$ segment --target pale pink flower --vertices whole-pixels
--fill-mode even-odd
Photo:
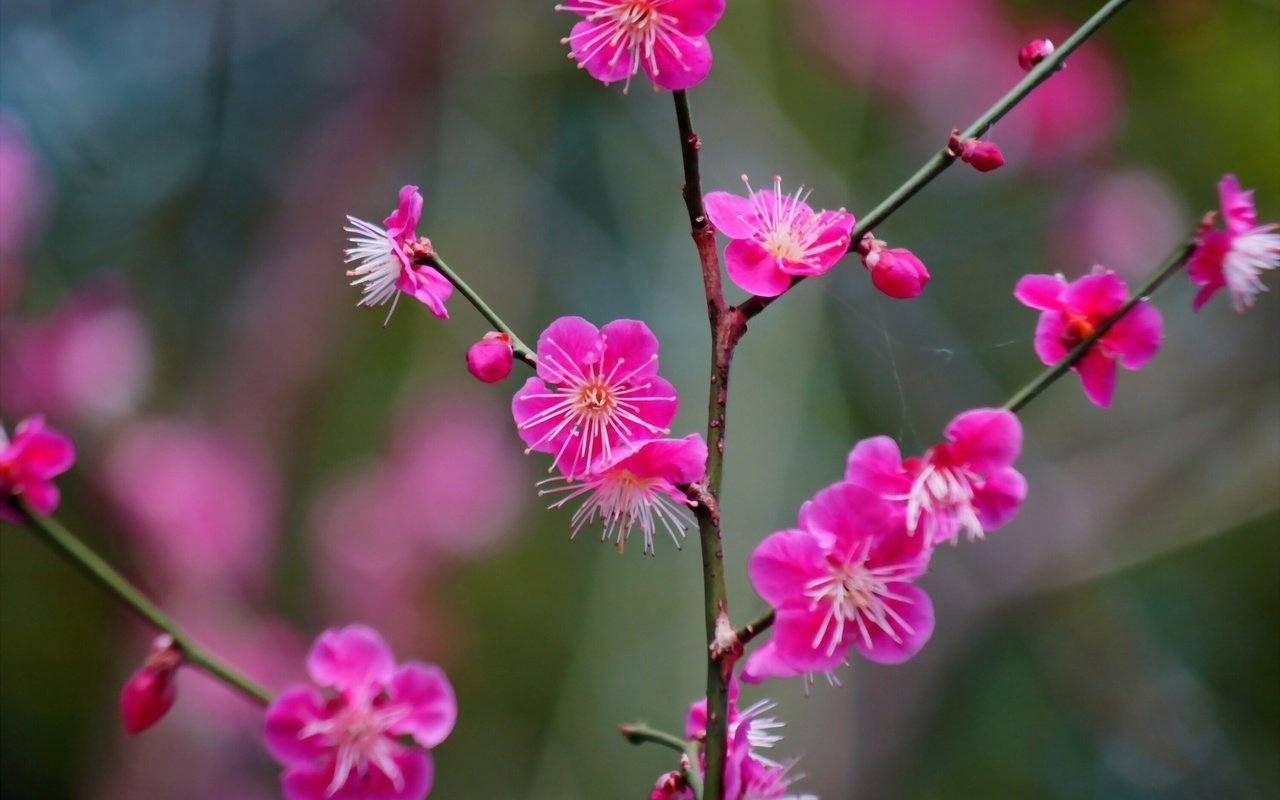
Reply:
[[[122,688],[119,703],[123,726],[128,734],[135,735],[152,726],[167,714],[175,702],[176,692],[173,678],[182,662],[182,657],[171,636],[165,634],[156,639],[151,652],[141,668],[131,675]]]
[[[1048,38],[1041,38],[1030,41],[1018,51],[1018,65],[1025,71],[1030,71],[1043,60],[1054,52],[1055,48],[1054,44]]]
[[[562,317],[551,324],[538,339],[537,377],[531,377],[515,395],[511,405],[519,433],[528,446],[526,452],[536,451],[554,454],[556,467],[566,476],[579,477],[633,449],[637,443],[666,435],[679,403],[674,387],[658,375],[658,340],[642,321],[616,320],[599,329],[581,317]]]
[[[401,293],[408,294],[426,305],[435,316],[446,319],[448,315],[445,305],[453,290],[452,284],[435,268],[415,263],[415,249],[430,248],[430,242],[416,238],[415,228],[422,211],[423,199],[416,186],[406,185],[400,189],[398,208],[385,218],[383,228],[352,216],[347,217],[349,225],[344,229],[350,233],[352,246],[345,251],[347,263],[358,262],[357,266],[346,273],[354,279],[351,285],[361,287],[362,295],[357,306],[381,305],[393,299],[387,318],[388,322]]]
[[[1068,283],[1063,275],[1032,274],[1020,278],[1013,295],[1025,305],[1043,311],[1037,325],[1034,345],[1036,353],[1045,365],[1055,364],[1095,331],[1097,327],[1128,301],[1128,288],[1117,274],[1096,265],[1092,273]],[[1071,369],[1080,375],[1086,396],[1099,407],[1108,407],[1113,396],[1117,362],[1130,370],[1139,369],[1157,353],[1162,339],[1162,318],[1155,308],[1144,300],[1133,307],[1107,331]]]
[[[1280,266],[1280,234],[1272,232],[1280,228],[1280,223],[1257,226],[1257,215],[1253,200],[1253,190],[1244,191],[1234,175],[1228,174],[1221,179],[1218,185],[1224,229],[1211,229],[1202,234],[1188,264],[1188,273],[1193,283],[1201,287],[1193,302],[1193,308],[1197,310],[1205,304],[1212,295],[1225,286],[1229,290],[1234,310],[1239,313],[1253,306],[1257,294],[1268,290],[1261,280],[1261,273]]]
[[[720,191],[708,193],[704,199],[706,213],[713,225],[732,240],[725,250],[725,264],[729,276],[740,288],[757,295],[769,297],[780,295],[790,286],[793,276],[810,276],[825,273],[848,251],[855,217],[845,210],[815,212],[806,202],[808,195],[801,186],[794,195],[783,195],[779,176],[775,178],[773,191],[753,191],[745,174],[742,178],[747,188],[747,197],[739,196]]]
[[[500,381],[509,374],[513,364],[513,354],[510,335],[499,332],[489,332],[484,335],[481,340],[472,345],[466,352],[466,360],[469,372],[480,381],[490,383]]]
[[[903,248],[887,248],[886,243],[867,233],[857,248],[876,288],[887,296],[899,299],[910,299],[918,296],[930,279],[930,274],[921,260],[910,250]]]
[[[584,17],[561,42],[570,46],[570,56],[593,77],[607,85],[624,79],[624,93],[628,90],[632,77],[642,69],[656,86],[672,90],[686,89],[701,82],[708,74],[711,64],[711,51],[705,35],[716,23],[724,10],[724,0],[569,0],[555,7],[557,11],[568,11]]]
[[[853,483],[840,482],[820,492],[800,510],[797,527],[771,534],[752,553],[748,571],[756,591],[776,610],[769,669],[756,669],[750,658],[747,667],[759,678],[830,670],[844,662],[852,645],[866,658],[883,663],[899,663],[912,657],[930,637],[934,622],[932,603],[927,595],[912,582],[926,571],[931,550],[922,536],[908,536],[900,509],[877,493]]]
[[[986,532],[1002,526],[1012,518],[1026,494],[1026,479],[1011,466],[1021,450],[1022,430],[1016,415],[1006,409],[987,408],[965,411],[954,418],[945,429],[946,441],[929,449],[923,456],[902,458],[896,441],[882,435],[859,441],[848,455],[845,478],[903,506],[909,534],[921,533],[930,547],[956,538],[963,529],[971,540],[983,538]]]
[[[371,628],[356,625],[326,631],[315,641],[306,661],[312,682],[336,692],[327,699],[305,684],[290,688],[276,698],[266,710],[265,731],[267,750],[285,767],[282,782],[285,800],[420,800],[429,794],[433,777],[433,763],[428,750],[440,744],[452,731],[458,710],[452,686],[439,667],[412,662],[398,666],[382,638]],[[412,739],[412,746],[402,742],[403,736]]]
[[[46,427],[43,415],[35,415],[17,423],[11,440],[0,425],[0,518],[20,524],[23,518],[9,505],[8,497],[21,498],[35,513],[48,514],[55,510],[60,500],[60,493],[52,479],[70,469],[75,460],[75,449],[70,439],[55,429]]]

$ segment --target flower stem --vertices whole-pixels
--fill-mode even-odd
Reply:
[[[704,797],[704,789],[702,780],[696,766],[699,760],[698,745],[696,741],[682,739],[672,734],[652,728],[641,723],[621,725],[620,731],[631,744],[655,743],[672,749],[686,756],[690,766],[682,771],[686,780],[698,800]]]
[[[448,266],[438,254],[433,253],[421,260],[439,271],[471,304],[477,311],[499,331],[509,336],[514,356],[532,367],[536,367],[536,355],[520,338],[461,277]]]
[[[53,518],[36,515],[21,498],[10,498],[10,504],[24,519],[29,529],[51,546],[106,591],[115,596],[151,625],[171,636],[184,661],[200,669],[263,706],[271,702],[273,696],[262,687],[201,647],[167,615],[126,578]]]
[[[1130,0],[1109,0],[1073,33],[1051,54],[1034,67],[1024,78],[959,134],[961,140],[982,136],[997,122],[1057,71],[1066,58],[1113,16],[1127,4]],[[957,157],[944,147],[932,155],[916,172],[866,215],[859,219],[852,232],[850,250],[854,250],[865,234],[871,231],[954,163]],[[747,319],[755,317],[778,298],[754,296],[743,302],[740,307]],[[803,280],[803,275],[793,278],[791,288]]]
[[[1061,360],[1046,369],[1032,381],[1013,395],[1002,407],[1017,413],[1084,357],[1092,345],[1108,332],[1126,313],[1151,294],[1169,277],[1184,265],[1195,249],[1195,241],[1191,240],[1182,244],[1166,258],[1164,262],[1154,270],[1148,278],[1118,310],[1100,324]]]

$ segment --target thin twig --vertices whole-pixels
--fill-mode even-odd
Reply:
[[[455,271],[434,252],[420,259],[420,261],[438,270],[471,304],[477,311],[499,331],[508,335],[514,356],[528,365],[536,368],[536,355],[523,341]]]

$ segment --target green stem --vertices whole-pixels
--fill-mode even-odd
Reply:
[[[686,740],[667,732],[655,729],[643,724],[637,723],[620,726],[620,730],[624,737],[632,744],[654,743],[670,748],[687,756],[690,768],[683,770],[684,777],[698,800],[704,798],[704,786],[697,766],[699,761],[698,745],[696,741]]]
[[[272,695],[259,685],[201,647],[168,616],[127,579],[54,519],[37,515],[20,498],[12,498],[9,503],[23,518],[30,529],[106,591],[119,599],[155,628],[171,636],[184,661],[202,670],[265,707],[272,699]]]
[[[775,610],[770,608],[746,625],[736,630],[735,635],[739,643],[744,646],[761,633],[771,627],[775,620]]]
[[[536,367],[536,354],[520,338],[454,270],[437,254],[433,253],[422,260],[437,270],[475,307],[477,311],[499,331],[509,336],[514,356],[532,367]]]

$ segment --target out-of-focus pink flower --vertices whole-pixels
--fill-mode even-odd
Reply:
[[[581,477],[568,476],[548,478],[538,485],[561,483],[565,485],[539,491],[539,495],[564,494],[548,508],[557,508],[582,496],[586,498],[571,517],[572,536],[597,519],[602,527],[601,541],[614,537],[620,553],[634,526],[639,525],[644,535],[644,553],[654,554],[654,535],[660,525],[670,535],[678,550],[692,519],[686,507],[691,503],[677,485],[694,483],[703,477],[708,448],[699,434],[692,434],[681,439],[660,439],[637,444],[634,452],[616,459]]]
[[[510,336],[500,332],[489,332],[467,350],[466,359],[469,372],[479,380],[488,383],[500,381],[509,374],[513,364],[513,353]]]
[[[649,800],[683,800],[694,797],[692,791],[682,773],[678,771],[671,771],[662,775],[656,780],[654,788],[650,793]]]
[[[436,666],[410,662],[397,666],[383,639],[366,626],[355,625],[326,631],[315,641],[306,663],[313,683],[336,692],[328,699],[303,684],[289,689],[273,700],[266,712],[265,735],[268,752],[285,767],[282,782],[285,800],[420,800],[429,794],[433,777],[433,763],[428,750],[440,744],[451,732],[457,716],[456,696],[445,674]],[[401,744],[400,737],[410,737],[416,746]]]
[[[1030,41],[1018,51],[1018,65],[1025,71],[1029,71],[1054,52],[1055,48],[1054,44],[1048,38],[1041,38]]]
[[[955,538],[964,529],[972,541],[1005,524],[1015,514],[1026,494],[1026,479],[1011,466],[1021,450],[1022,428],[1015,414],[1004,409],[985,408],[966,411],[953,418],[945,430],[946,441],[931,448],[921,457],[902,458],[896,441],[882,435],[859,441],[848,455],[845,479],[871,490],[887,500],[902,504],[908,532],[925,536],[930,547]]]
[[[1186,214],[1175,192],[1163,178],[1156,174],[1137,170],[1126,170],[1093,176],[1080,189],[1055,208],[1048,230],[1055,261],[1062,263],[1105,263],[1124,276],[1131,277],[1149,268],[1154,254],[1162,251],[1180,236],[1186,225]]]
[[[20,524],[23,518],[8,504],[8,497],[20,498],[34,511],[40,514],[49,514],[58,506],[60,494],[52,479],[71,468],[75,460],[75,449],[70,439],[53,428],[46,427],[43,415],[36,415],[18,422],[11,440],[0,425],[0,518]]]
[[[727,273],[739,287],[754,294],[770,297],[780,295],[790,286],[793,276],[809,276],[823,274],[848,251],[855,217],[845,210],[815,212],[806,202],[808,195],[801,186],[793,196],[781,193],[780,177],[775,177],[773,191],[753,191],[745,175],[746,197],[719,191],[709,193],[703,198],[707,216],[717,229],[732,239],[724,253]]]
[[[60,304],[46,318],[7,324],[0,339],[0,405],[14,413],[30,413],[39,408],[58,417],[94,423],[126,415],[134,409],[147,385],[151,364],[150,344],[143,319],[122,291],[114,287],[89,287]]]
[[[1092,273],[1068,283],[1063,275],[1031,274],[1019,280],[1013,295],[1023,304],[1042,311],[1035,333],[1035,351],[1045,365],[1055,364],[1095,331],[1098,326],[1124,305],[1128,298],[1128,289],[1119,275],[1096,265]],[[1113,396],[1117,362],[1130,370],[1139,369],[1157,353],[1162,337],[1162,320],[1158,311],[1144,300],[1133,307],[1107,331],[1071,369],[1080,374],[1086,396],[1099,407],[1108,407]]]
[[[931,550],[925,537],[908,535],[900,509],[874,491],[845,481],[824,489],[801,508],[796,528],[771,534],[752,553],[748,571],[755,589],[776,611],[767,668],[754,664],[754,652],[745,669],[757,678],[831,670],[843,662],[851,645],[867,658],[883,663],[899,663],[912,657],[931,636],[934,620],[931,599],[912,582],[926,571]]]
[[[345,250],[347,263],[358,262],[357,266],[347,272],[348,277],[353,277],[352,286],[361,286],[362,296],[357,306],[381,305],[394,298],[387,320],[394,311],[400,293],[408,294],[426,305],[435,316],[448,319],[445,303],[453,292],[452,284],[435,268],[415,263],[415,253],[421,250],[430,251],[430,241],[416,237],[415,228],[422,212],[423,200],[415,185],[405,185],[400,190],[398,207],[384,221],[384,228],[349,215],[346,231],[351,233],[352,247]]]
[[[658,376],[658,340],[644,322],[618,319],[599,329],[581,317],[563,317],[553,322],[539,337],[537,376],[529,378],[513,398],[512,410],[520,435],[531,450],[555,455],[555,464],[566,477],[582,477],[601,462],[612,462],[619,452],[630,452],[637,443],[666,435],[678,405],[677,393],[670,383]]]
[[[12,306],[20,292],[22,279],[22,252],[30,236],[39,225],[44,215],[48,197],[48,180],[37,155],[31,145],[19,120],[7,112],[0,111],[0,309],[7,309]]]
[[[1005,160],[998,147],[994,143],[971,137],[960,141],[958,129],[953,129],[949,143],[948,152],[981,172],[988,172],[1003,166]]]
[[[570,56],[593,77],[607,85],[624,79],[624,93],[628,90],[631,78],[642,69],[656,86],[672,90],[686,89],[701,82],[708,74],[711,64],[711,51],[705,35],[716,23],[724,11],[724,0],[569,0],[555,7],[557,11],[568,11],[584,17],[561,42],[570,46]]]
[[[857,247],[875,288],[888,296],[898,299],[910,299],[918,296],[930,279],[930,274],[921,260],[910,250],[903,248],[887,248],[886,243],[867,233]]]
[[[174,704],[176,695],[174,676],[183,659],[171,636],[161,635],[155,642],[151,653],[141,667],[129,677],[123,686],[119,702],[122,722],[127,733],[134,736],[152,726],[167,714]]]
[[[1197,248],[1188,262],[1188,273],[1192,282],[1200,288],[1193,302],[1193,308],[1199,310],[1220,288],[1227,287],[1231,296],[1233,309],[1238,313],[1253,306],[1257,294],[1268,290],[1261,280],[1261,273],[1280,266],[1280,234],[1272,232],[1280,228],[1280,223],[1257,226],[1257,215],[1253,200],[1253,190],[1243,191],[1235,175],[1227,174],[1218,183],[1222,218],[1226,228],[1207,230],[1200,235]]]

